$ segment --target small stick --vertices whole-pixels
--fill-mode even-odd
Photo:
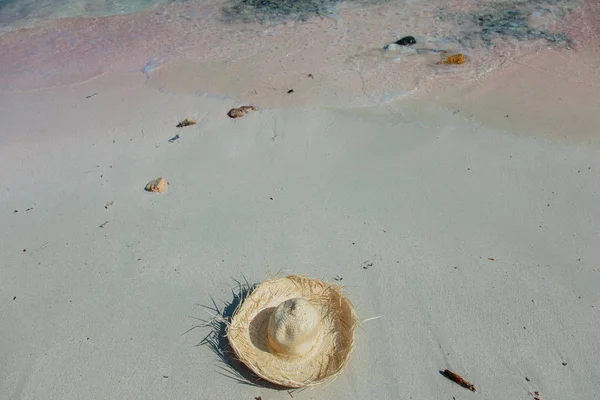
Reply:
[[[107,221],[105,222],[98,227],[102,228],[110,221]]]
[[[475,386],[471,383],[465,380],[459,375],[447,369],[445,370],[444,370],[442,374],[447,378],[458,384],[463,387],[475,392],[476,390]]]

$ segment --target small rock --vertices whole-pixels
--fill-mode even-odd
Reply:
[[[395,42],[395,44],[402,46],[407,46],[411,45],[416,44],[416,39],[412,36],[406,36],[402,38]]]
[[[244,116],[250,111],[256,111],[257,109],[256,107],[252,106],[242,106],[238,108],[234,108],[229,111],[227,115],[231,118],[239,118]]]
[[[167,181],[161,177],[147,183],[145,190],[151,192],[162,192],[166,191],[168,185],[169,185],[168,181]]]

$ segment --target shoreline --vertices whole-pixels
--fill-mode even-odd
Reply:
[[[445,7],[435,2],[429,5],[407,4],[400,7],[395,3],[356,7],[340,8],[339,13],[305,21],[289,21],[271,25],[252,23],[223,23],[218,17],[220,3],[196,5],[186,3],[130,15],[85,19],[77,18],[45,23],[38,27],[0,36],[0,61],[5,67],[0,77],[0,91],[24,90],[61,85],[88,80],[105,73],[143,73],[150,76],[159,75],[167,89],[187,80],[196,87],[191,91],[206,90],[192,73],[180,78],[180,69],[217,65],[243,65],[279,79],[310,69],[343,87],[359,78],[358,90],[366,92],[376,103],[418,91],[437,91],[468,84],[499,69],[505,59],[529,55],[552,46],[566,46],[559,41],[569,31],[569,20],[533,12],[535,5],[513,10],[510,4],[488,5],[466,8],[459,1]],[[418,38],[416,47],[436,50],[430,54],[411,51],[385,52],[382,47],[407,34]],[[458,68],[448,66],[441,68],[435,65],[442,57],[438,51],[467,54],[468,62]],[[234,67],[227,71],[214,70],[216,86],[226,84],[219,82],[236,73],[241,84],[248,78],[257,80],[249,71],[239,71]],[[577,10],[583,7],[578,0],[564,4]],[[491,40],[487,32],[491,29],[498,31],[498,40]],[[172,76],[164,76],[166,70],[174,70]],[[528,20],[518,14],[533,14]]]

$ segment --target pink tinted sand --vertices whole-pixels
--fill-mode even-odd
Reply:
[[[461,109],[464,116],[501,129],[570,140],[593,139],[598,114],[591,111],[599,105],[595,91],[599,84],[600,4],[588,0],[563,20],[542,16],[530,22],[543,28],[566,31],[575,43],[574,49],[552,48],[543,41],[497,40],[493,47],[464,48],[440,38],[460,34],[460,27],[451,19],[438,20],[442,8],[447,15],[472,10],[474,5],[468,1],[440,2],[423,3],[387,4],[362,8],[344,8],[337,14],[304,22],[291,22],[275,25],[223,23],[219,2],[175,4],[133,15],[97,18],[78,18],[46,22],[35,28],[17,31],[0,37],[0,91],[5,93],[28,91],[82,83],[106,74],[128,74],[147,76],[146,85],[163,93],[182,94],[231,101],[236,105],[253,104],[264,109],[298,105],[319,104],[343,107],[386,105],[403,98],[432,99],[454,110]],[[416,54],[384,51],[382,46],[406,34],[417,36],[418,47],[466,53],[469,62],[459,66],[439,66],[440,52]]]
[[[172,5],[134,15],[98,18],[78,18],[47,22],[35,28],[13,32],[0,38],[0,64],[4,66],[0,79],[0,90],[6,92],[38,89],[82,82],[107,73],[139,72],[148,74],[150,86],[175,93],[195,94],[208,92],[215,95],[240,96],[260,101],[266,106],[277,105],[289,100],[277,96],[302,80],[323,92],[315,97],[332,96],[333,101],[346,101],[358,105],[380,104],[417,93],[437,92],[450,87],[460,87],[479,80],[496,70],[511,56],[532,53],[545,44],[501,42],[493,49],[467,49],[439,39],[459,33],[456,21],[437,19],[441,10],[449,14],[474,8],[470,2],[460,1],[450,3],[439,1],[425,3],[387,4],[362,8],[347,8],[330,17],[270,26],[255,24],[223,23],[220,12],[221,3],[189,3]],[[470,61],[461,67],[437,66],[441,54],[409,54],[383,53],[382,46],[408,34],[416,36],[421,47],[466,53]],[[308,96],[300,92],[291,102],[313,101],[315,96]],[[304,81],[311,73],[316,81]]]
[[[481,82],[476,82],[457,92],[448,91],[436,97],[439,102],[455,110],[460,110],[461,115],[480,121],[484,125],[515,134],[539,136],[569,144],[582,143],[596,145],[600,143],[600,112],[600,97],[598,93],[600,87],[600,2],[586,1],[584,7],[576,11],[564,21],[569,35],[576,43],[575,49],[540,49],[534,53],[507,58],[501,69]]]

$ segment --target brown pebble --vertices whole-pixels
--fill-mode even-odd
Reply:
[[[228,113],[227,115],[231,118],[239,118],[244,116],[250,111],[256,111],[257,109],[256,107],[252,106],[242,106],[240,107],[231,109]]]
[[[166,191],[167,187],[170,183],[164,179],[165,178],[160,177],[156,179],[147,183],[146,187],[145,185],[145,190],[151,192],[162,192]]]

